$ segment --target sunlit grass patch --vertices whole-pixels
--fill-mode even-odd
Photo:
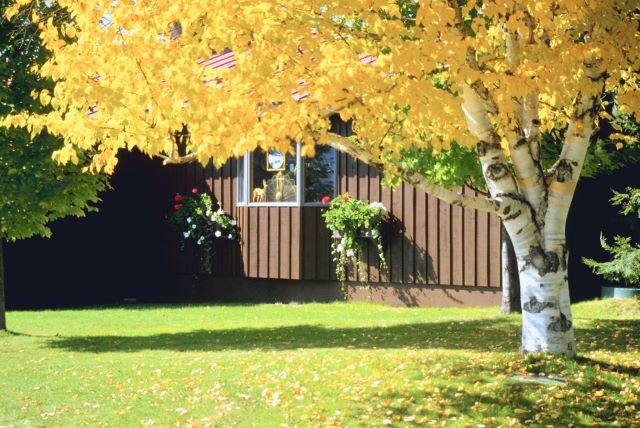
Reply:
[[[183,426],[378,425],[515,426],[582,426],[596,424],[640,426],[638,399],[640,392],[640,309],[636,301],[602,301],[574,305],[579,359],[519,355],[519,316],[498,316],[497,308],[433,309],[401,309],[368,304],[248,305],[224,306],[140,307],[8,313],[11,333],[0,333],[0,426]],[[514,376],[560,376],[566,383],[547,385],[514,381]]]

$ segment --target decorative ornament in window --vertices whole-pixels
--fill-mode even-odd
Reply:
[[[267,153],[261,150],[257,150],[251,155],[252,165],[252,187],[251,194],[253,203],[295,203],[297,200],[297,174],[298,170],[296,156],[288,153],[284,154],[275,151],[271,151]]]

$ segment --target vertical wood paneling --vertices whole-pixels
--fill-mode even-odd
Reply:
[[[291,250],[291,208],[280,208],[280,237],[279,266],[279,278],[288,279],[290,278]]]
[[[488,214],[481,212],[477,212],[476,256],[476,264],[477,268],[476,275],[476,285],[479,286],[485,287],[489,285],[488,259],[489,233],[489,221]]]
[[[280,213],[281,209],[277,207],[268,207],[269,227],[269,243],[267,255],[268,265],[268,278],[280,278],[279,266],[280,268],[279,259],[282,232],[281,231],[282,225],[280,217]]]
[[[291,248],[290,279],[301,279],[301,247],[302,237],[300,236],[301,228],[301,217],[302,209],[296,208],[291,210]]]
[[[415,278],[415,209],[416,205],[415,194],[415,188],[407,184],[403,184],[403,221],[405,228],[405,233],[403,239],[403,275],[402,279],[404,283],[413,283]]]
[[[430,284],[440,284],[439,253],[439,214],[439,201],[435,198],[428,196],[427,215],[428,226],[427,227],[427,247],[428,251],[427,262],[427,276]]]
[[[380,282],[379,262],[377,253],[377,249],[370,244],[368,254],[369,282],[374,283]],[[369,198],[371,202],[377,201],[381,201],[380,194],[380,178],[378,172],[373,168],[369,168],[368,192]]]
[[[439,206],[439,264],[439,273],[440,279],[439,283],[445,285],[451,285],[451,206],[440,201]]]
[[[249,240],[247,248],[249,256],[249,277],[258,277],[258,256],[259,244],[258,239],[259,235],[258,224],[258,209],[253,209],[247,208],[249,233]]]
[[[463,213],[464,219],[464,286],[475,286],[476,284],[477,256],[476,258],[477,236],[476,220],[477,214],[476,210],[465,208]],[[475,194],[470,190],[466,188],[465,193],[468,194]]]
[[[500,246],[501,236],[501,223],[499,218],[494,215],[489,215],[489,241],[488,239],[489,246],[489,286],[494,287],[501,287],[501,250]]]
[[[366,202],[370,201],[369,188],[369,166],[362,162],[358,161],[358,199]],[[361,281],[370,281],[371,273],[371,266],[372,254],[375,253],[371,239],[365,239],[363,243],[363,253],[361,256],[361,267],[360,269],[364,277],[359,279]]]
[[[405,227],[402,221],[403,219],[403,189],[405,185],[402,184],[392,192],[391,199],[391,207],[393,215],[394,215],[399,223],[396,225],[391,242],[391,256],[390,260],[391,282],[402,282],[403,274],[403,242],[404,234],[403,228]]]
[[[258,275],[262,278],[269,278],[269,247],[270,241],[269,218],[269,207],[260,207],[257,209],[258,213],[258,252],[257,256],[258,260]]]
[[[414,253],[415,267],[415,283],[427,284],[427,276],[427,210],[426,206],[427,196],[423,191],[416,190],[415,221],[415,244],[413,249]]]
[[[395,231],[392,223],[391,227],[388,227],[386,232],[385,241],[386,246],[385,251],[385,258],[387,262],[388,268],[386,272],[380,270],[380,278],[381,282],[385,282],[390,281],[390,270],[391,268],[390,263],[392,251],[392,243],[394,239]],[[392,207],[391,205],[392,201],[391,190],[387,187],[382,187],[380,197],[383,204],[387,209],[391,221],[394,223],[395,219],[392,212]],[[379,178],[382,180],[382,177]]]
[[[451,206],[451,219],[452,223],[451,228],[451,243],[452,247],[451,256],[452,274],[451,281],[453,285],[464,285],[464,238],[463,208],[458,206]]]
[[[303,279],[312,280],[316,278],[317,254],[317,230],[315,222],[315,208],[311,207],[302,208],[303,224],[302,229],[303,237],[302,264],[303,270],[302,275]]]
[[[314,216],[314,220],[316,227],[317,244],[316,245],[317,250],[316,275],[316,280],[328,280],[332,277],[330,273],[332,269],[331,265],[330,248],[330,235],[324,224],[320,208],[313,208]]]
[[[249,237],[249,228],[248,217],[249,213],[247,208],[242,207],[237,209],[238,216],[239,234],[240,249],[241,253],[242,266],[240,271],[242,276],[249,276],[249,255],[250,253],[248,245]]]

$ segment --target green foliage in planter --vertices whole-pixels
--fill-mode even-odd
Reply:
[[[387,210],[381,202],[368,203],[360,200],[350,198],[349,193],[335,197],[330,203],[330,207],[322,214],[327,228],[333,232],[334,239],[332,243],[332,257],[336,265],[336,274],[339,281],[343,283],[346,279],[346,269],[350,262],[360,268],[360,256],[363,250],[363,243],[357,238],[371,238],[375,245],[380,263],[381,269],[386,270],[387,266],[383,251],[381,227],[384,214]]]
[[[640,245],[632,243],[630,237],[615,236],[613,244],[609,245],[603,235],[601,235],[601,244],[603,249],[609,253],[612,257],[611,261],[601,262],[591,259],[583,258],[583,262],[592,269],[595,273],[613,281],[625,283],[627,285],[640,286]],[[624,192],[614,192],[614,196],[610,200],[613,205],[622,207],[620,213],[625,215],[636,214],[640,219],[640,189],[627,187]]]
[[[206,273],[211,273],[212,258],[214,253],[214,239],[225,239],[232,240],[236,238],[237,234],[236,222],[224,211],[220,205],[216,209],[209,194],[205,193],[199,193],[195,187],[190,196],[178,194],[174,196],[174,211],[168,219],[173,228],[181,234],[181,250],[184,250],[185,244],[189,241],[193,242],[199,250],[202,270]]]

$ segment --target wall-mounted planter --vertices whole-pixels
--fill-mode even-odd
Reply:
[[[607,286],[603,286],[602,289],[601,296],[604,298],[625,299],[632,298],[640,296],[640,288],[611,287]]]

